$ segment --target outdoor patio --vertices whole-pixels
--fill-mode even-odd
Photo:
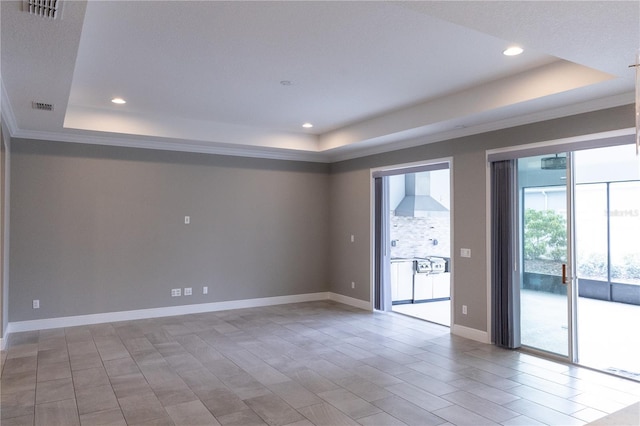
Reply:
[[[640,323],[640,306],[578,297],[578,321],[579,363],[582,365],[640,380],[640,333],[637,328]],[[521,294],[521,324],[522,334],[521,338],[523,345],[529,346],[566,355],[568,330],[567,315],[567,301],[566,296],[544,292],[522,289]]]

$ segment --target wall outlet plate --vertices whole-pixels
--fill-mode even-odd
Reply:
[[[202,294],[206,294],[204,295],[208,294],[208,286],[203,286],[202,290]]]

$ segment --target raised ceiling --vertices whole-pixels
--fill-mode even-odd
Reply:
[[[26,13],[23,1],[1,1],[1,18],[3,119],[13,137],[18,137],[318,161],[335,161],[545,119],[633,102],[634,72],[627,67],[634,61],[640,38],[639,7],[638,2],[517,2],[432,2],[160,1],[62,1],[62,15],[52,20]],[[501,52],[513,44],[526,49],[519,57],[505,57]],[[32,109],[33,101],[54,104],[53,112]],[[117,106],[109,101],[118,95],[128,102]],[[310,130],[301,127],[306,121],[315,124]]]

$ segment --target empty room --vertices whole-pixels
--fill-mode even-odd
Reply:
[[[199,1],[3,0],[0,4],[0,141],[0,423],[8,425],[529,425],[640,424],[640,262],[637,246],[640,235],[640,67],[640,5],[629,1],[558,2],[432,1]]]

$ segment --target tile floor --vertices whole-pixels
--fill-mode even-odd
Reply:
[[[468,425],[562,425],[585,424],[640,401],[640,383],[505,350],[450,335],[447,328],[392,313],[371,313],[327,301],[228,311],[12,334],[6,351],[2,352],[1,401],[1,425],[232,425],[432,425],[445,424]]]

